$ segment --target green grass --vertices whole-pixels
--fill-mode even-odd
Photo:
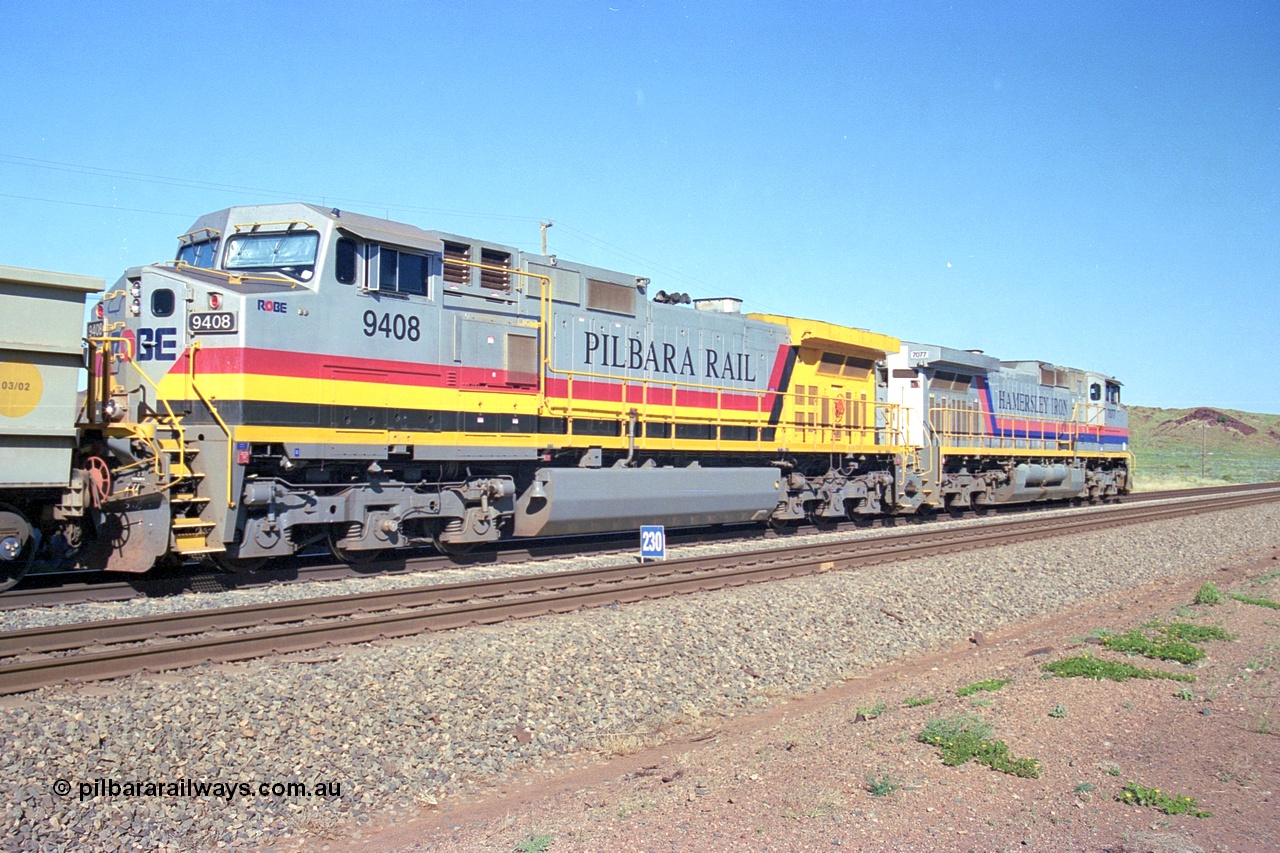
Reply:
[[[957,697],[963,697],[970,696],[981,691],[989,691],[993,692],[998,690],[1009,683],[1011,679],[990,679],[972,683],[956,691]]]
[[[935,702],[937,700],[933,698],[923,698],[909,697],[903,700],[903,706],[911,708],[926,706]]]
[[[1082,677],[1100,680],[1124,681],[1131,679],[1165,679],[1186,682],[1195,682],[1195,676],[1188,674],[1162,672],[1162,671],[1137,667],[1127,663],[1107,661],[1090,655],[1083,655],[1052,662],[1044,665],[1042,670],[1060,677]]]
[[[1193,643],[1201,643],[1213,640],[1218,641],[1231,641],[1235,637],[1219,626],[1207,626],[1184,622],[1175,622],[1165,625],[1159,625],[1159,629],[1168,637]]]
[[[1213,640],[1229,640],[1233,637],[1223,629],[1212,626],[1203,626],[1185,622],[1174,622],[1166,625],[1156,622],[1139,629],[1132,629],[1123,633],[1106,636],[1102,640],[1102,645],[1109,650],[1141,655],[1152,659],[1176,661],[1185,664],[1195,663],[1207,655],[1197,644]]]
[[[1176,661],[1187,665],[1202,659],[1206,656],[1204,650],[1191,643],[1181,641],[1152,639],[1137,629],[1132,629],[1121,634],[1114,635],[1103,640],[1103,647],[1109,650],[1133,654],[1138,654],[1152,659]]]
[[[554,840],[553,836],[545,834],[541,834],[532,836],[522,841],[514,847],[516,853],[543,853],[550,849]]]
[[[1145,490],[1231,483],[1265,482],[1280,479],[1280,450],[1270,432],[1280,431],[1277,414],[1253,413],[1229,409],[1213,410],[1207,418],[1196,418],[1184,423],[1177,422],[1192,413],[1193,409],[1163,409],[1129,405],[1130,448],[1135,454],[1135,488]],[[1229,423],[1235,419],[1257,431],[1247,436]]]
[[[931,719],[917,738],[920,742],[938,747],[945,766],[957,766],[972,760],[983,764],[994,770],[1021,777],[1038,778],[1040,774],[1040,764],[1036,759],[1018,758],[1010,754],[1005,741],[991,739],[994,732],[993,726],[976,715],[960,713],[949,717]]]
[[[1222,603],[1224,599],[1223,595],[1213,582],[1205,582],[1195,596],[1193,603],[1197,605],[1216,605]]]
[[[1263,597],[1252,597],[1239,594],[1229,594],[1228,598],[1242,603],[1270,608],[1280,610],[1280,602]]]
[[[1211,582],[1206,582],[1199,590],[1193,602],[1198,605],[1217,605],[1228,599],[1237,601],[1242,603],[1274,609],[1280,609],[1280,602],[1268,598],[1248,596],[1237,593],[1224,594]]]
[[[866,778],[866,790],[874,796],[879,797],[887,796],[900,788],[900,782],[895,778],[888,775],[877,777],[869,775]]]
[[[1280,479],[1280,454],[1256,455],[1245,452],[1214,452],[1206,458],[1205,477],[1200,477],[1200,454],[1198,445],[1193,452],[1182,449],[1137,449],[1134,481],[1135,491],[1148,491],[1241,483],[1270,482]]]
[[[1197,809],[1198,804],[1195,799],[1182,795],[1171,795],[1157,789],[1140,786],[1133,782],[1128,782],[1117,797],[1118,801],[1157,809],[1169,815],[1186,814],[1199,818],[1211,817],[1212,812]]]

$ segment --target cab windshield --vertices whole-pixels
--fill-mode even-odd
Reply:
[[[218,245],[218,238],[183,244],[179,251],[177,260],[194,267],[209,269],[213,267]]]
[[[223,265],[226,270],[244,270],[277,271],[303,278],[309,278],[315,264],[319,239],[318,234],[314,232],[295,233],[248,234],[229,237]]]

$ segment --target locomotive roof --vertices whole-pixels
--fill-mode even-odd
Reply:
[[[283,226],[292,222],[302,222],[313,226],[326,219],[341,231],[372,241],[442,253],[446,241],[504,250],[533,262],[557,265],[554,256],[541,256],[504,243],[436,230],[423,229],[410,224],[340,209],[299,202],[289,202],[224,208],[201,216],[179,239],[198,239],[207,233],[219,234],[244,229],[253,225],[268,225]],[[563,259],[558,262],[602,279],[634,283],[638,278],[631,274]]]
[[[977,351],[959,349],[938,345],[904,341],[903,346],[912,363],[927,366],[949,366],[981,371],[997,370],[1000,364],[998,359]]]
[[[999,363],[1003,368],[1034,374],[1038,373],[1042,370],[1057,370],[1077,372],[1097,377],[1116,385],[1122,385],[1123,383],[1111,376],[1096,371],[1071,367],[1038,360],[1004,360]]]
[[[747,315],[749,319],[789,326],[793,334],[793,343],[815,346],[869,351],[875,353],[897,352],[900,342],[898,338],[858,328],[837,325],[823,321],[777,315],[752,313]]]
[[[440,252],[443,248],[442,241],[431,232],[412,225],[334,208],[325,208],[311,203],[290,203],[238,206],[227,208],[201,216],[183,236],[194,235],[207,231],[220,233],[226,230],[239,229],[254,225],[279,225],[293,221],[311,224],[322,219],[330,221],[339,229],[370,240]]]
[[[1079,369],[1037,360],[1001,360],[976,350],[964,350],[938,345],[904,341],[902,351],[910,363],[917,366],[961,368],[978,371],[992,371],[1003,370],[1020,372],[1037,376],[1041,370],[1060,370],[1091,375],[1117,385],[1122,385],[1121,381],[1100,372]]]

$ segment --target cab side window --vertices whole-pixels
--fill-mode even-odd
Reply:
[[[378,275],[376,286],[370,285],[370,289],[383,293],[396,293],[408,295],[429,296],[429,282],[433,265],[432,256],[405,251],[379,245],[377,249],[378,256],[376,264]]]
[[[335,277],[338,282],[344,284],[352,284],[356,281],[357,271],[357,254],[355,241],[343,238],[337,242],[335,256]]]

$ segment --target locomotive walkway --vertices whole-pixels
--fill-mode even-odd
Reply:
[[[1233,492],[1209,502],[1091,508],[1052,518],[1028,518],[955,528],[907,531],[871,539],[775,548],[748,553],[674,560],[661,563],[561,572],[332,597],[14,631],[0,634],[0,658],[40,655],[0,666],[0,694],[20,693],[63,682],[117,678],[143,671],[157,671],[349,644],[617,604],[917,558],[1280,501],[1280,487],[1272,485]]]

